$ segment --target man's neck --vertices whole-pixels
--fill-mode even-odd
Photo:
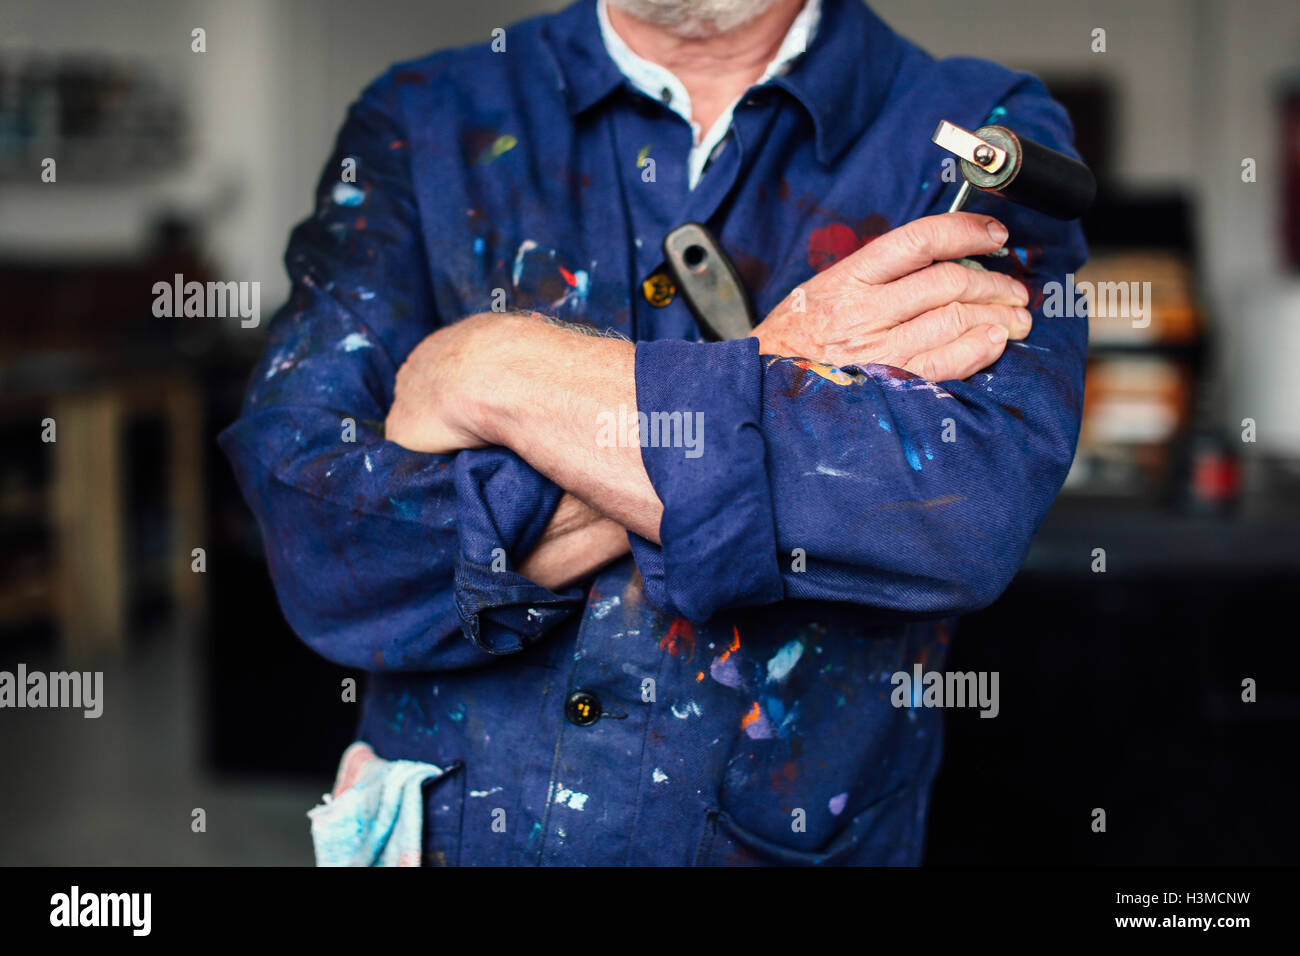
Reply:
[[[669,70],[680,80],[690,97],[693,120],[702,132],[709,130],[730,104],[759,79],[768,65],[775,57],[788,31],[803,5],[804,0],[780,0],[757,18],[727,33],[708,37],[680,37],[659,26],[638,19],[615,4],[608,5],[609,23],[634,53]]]

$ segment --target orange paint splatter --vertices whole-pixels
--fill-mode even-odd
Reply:
[[[562,266],[558,266],[559,271],[566,282],[570,287],[576,287],[577,283],[577,279],[574,274]]]
[[[703,681],[705,676],[704,671],[697,672],[697,677],[696,679],[697,683]]]
[[[761,713],[759,703],[755,701],[750,710],[742,717],[741,724],[742,731],[761,717]]]
[[[724,653],[717,658],[718,663],[724,662],[729,658],[731,654],[739,649],[740,645],[740,641],[737,627],[733,626],[733,642]],[[701,672],[700,679],[704,676]]]

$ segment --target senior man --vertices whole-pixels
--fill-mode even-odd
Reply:
[[[444,768],[424,794],[423,861],[454,864],[919,863],[929,791],[941,752],[942,714],[895,693],[895,673],[942,669],[953,617],[992,602],[1010,581],[1071,462],[1079,423],[1087,320],[1042,316],[1043,285],[1077,268],[1086,256],[1080,228],[978,194],[971,213],[944,214],[956,188],[929,136],[941,117],[971,129],[991,120],[1072,154],[1069,119],[1035,78],[977,59],[934,60],[854,0],[582,0],[558,13],[516,24],[487,43],[394,66],[353,104],[319,185],[317,211],[294,231],[286,255],[294,294],[275,319],[242,416],[221,438],[262,527],[279,601],[292,628],[325,658],[369,672],[357,735],[380,755]],[[673,227],[706,222],[731,257],[762,319],[750,338],[709,343],[665,273],[660,242]]]

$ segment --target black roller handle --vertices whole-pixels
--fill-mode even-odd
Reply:
[[[1062,220],[1078,219],[1091,207],[1096,195],[1096,180],[1090,169],[1081,162],[1020,135],[1006,127],[995,125],[984,126],[971,133],[943,120],[932,138],[935,143],[959,156],[964,183],[950,211],[958,211],[973,187]]]
[[[1016,136],[1020,152],[1020,168],[1018,174],[995,191],[997,195],[1060,220],[1071,220],[1079,218],[1091,207],[1096,195],[1096,181],[1090,169],[1082,163],[1029,139]]]

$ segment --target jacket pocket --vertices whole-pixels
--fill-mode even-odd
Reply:
[[[423,842],[423,862],[425,866],[459,866],[461,861],[466,776],[463,761],[455,760],[445,765],[443,775],[425,783],[425,814]]]
[[[849,863],[868,863],[891,864],[905,861],[874,858],[869,845],[876,843],[891,847],[900,843],[896,828],[910,826],[908,790],[896,791],[877,801],[848,820],[824,846],[814,849],[803,849],[777,843],[744,828],[727,812],[719,808],[709,808],[697,850],[695,866],[831,866]]]

